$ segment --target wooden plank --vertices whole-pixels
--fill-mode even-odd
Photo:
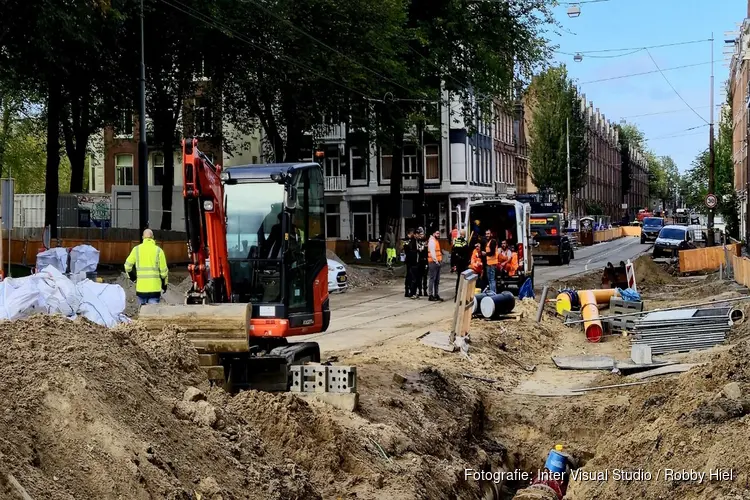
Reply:
[[[705,270],[714,271],[719,269],[720,264],[726,265],[726,256],[723,247],[700,248],[680,251],[679,254],[680,273],[701,271]],[[727,246],[731,253],[736,252],[736,245],[732,244]]]

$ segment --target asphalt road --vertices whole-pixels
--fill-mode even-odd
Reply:
[[[332,320],[327,332],[298,338],[294,341],[317,341],[323,352],[350,351],[366,346],[377,344],[402,335],[418,336],[429,330],[431,326],[442,322],[453,316],[453,302],[456,274],[444,273],[440,288],[442,297],[447,301],[443,303],[429,302],[424,298],[417,300],[406,299],[403,295],[403,284],[357,290],[331,295]],[[549,282],[603,268],[607,262],[633,259],[649,249],[651,245],[641,245],[638,238],[622,238],[617,240],[579,249],[575,253],[575,259],[567,266],[554,266],[541,261],[536,264],[535,277],[535,286],[541,286]]]

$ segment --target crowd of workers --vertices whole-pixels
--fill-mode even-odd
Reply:
[[[457,295],[461,273],[470,268],[480,277],[477,286],[496,294],[498,278],[515,275],[518,268],[518,255],[505,239],[499,241],[496,234],[490,230],[485,231],[483,237],[477,232],[472,232],[471,243],[466,239],[466,230],[454,228],[451,235],[452,245],[450,261],[451,272],[456,273],[455,295]],[[406,268],[405,283],[405,297],[416,299],[425,296],[431,301],[443,301],[439,294],[440,272],[442,261],[442,253],[439,242],[440,231],[435,230],[428,237],[421,227],[416,230],[409,228],[403,246],[403,251]]]

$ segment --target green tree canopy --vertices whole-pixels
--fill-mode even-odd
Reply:
[[[560,66],[547,69],[534,78],[528,92],[532,112],[530,158],[530,172],[533,183],[542,191],[550,191],[557,195],[559,201],[567,198],[567,142],[566,129],[569,128],[571,193],[577,193],[586,183],[589,149],[585,119],[581,107],[581,101],[577,89],[568,76],[565,66]]]

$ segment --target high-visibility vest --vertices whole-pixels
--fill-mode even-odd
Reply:
[[[470,266],[473,271],[477,274],[481,274],[483,266],[482,263],[480,251],[479,249],[475,249],[472,253]]]
[[[513,252],[510,260],[508,264],[508,272],[509,276],[513,276],[515,275],[517,271],[519,266],[518,259],[518,254],[515,252]]]
[[[146,238],[142,243],[133,248],[126,261],[124,266],[127,273],[131,272],[134,266],[136,270],[136,293],[159,293],[162,289],[162,280],[168,281],[168,271],[165,254],[156,244],[154,240],[150,238]]]
[[[487,263],[488,266],[496,266],[498,262],[497,253],[499,249],[500,248],[496,246],[495,250],[495,254],[493,256],[489,255],[491,250],[490,245],[490,243],[495,240],[489,240],[491,241],[487,243],[485,248]]]
[[[439,241],[433,237],[430,237],[430,242],[434,241],[435,248],[436,248],[435,252],[437,259],[437,263],[441,263],[442,261],[442,251],[440,247]],[[429,244],[428,247],[428,263],[433,263],[433,261],[431,253],[429,250]]]

